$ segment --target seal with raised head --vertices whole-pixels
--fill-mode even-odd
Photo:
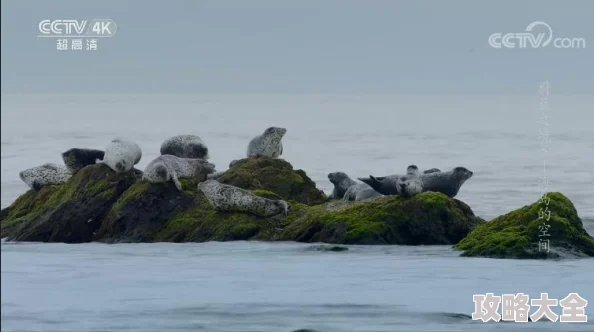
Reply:
[[[32,189],[37,190],[46,185],[56,185],[65,183],[72,175],[72,174],[67,167],[51,163],[47,163],[40,166],[35,167],[23,170],[19,174],[20,179]]]
[[[465,181],[471,177],[474,173],[463,167],[455,167],[452,171],[442,172],[435,172],[427,174],[422,174],[418,176],[422,182],[423,192],[427,191],[440,192],[452,198],[456,196],[460,188]],[[369,178],[360,178],[358,179],[370,185],[375,190],[386,195],[394,195],[398,194],[398,179],[402,176],[394,175],[379,177],[374,177],[370,175]]]
[[[66,166],[71,173],[75,174],[83,168],[89,165],[92,165],[96,163],[97,159],[102,160],[104,157],[105,152],[101,150],[92,149],[72,148],[62,153],[62,158]]]
[[[204,194],[206,198],[216,211],[223,212],[244,212],[263,217],[270,217],[281,214],[287,215],[289,210],[289,205],[283,200],[275,200],[261,197],[241,188],[221,183],[211,179],[198,184],[198,189]]]
[[[334,184],[334,188],[332,192],[328,197],[331,199],[342,199],[346,201],[359,201],[374,197],[383,196],[374,190],[368,185],[364,183],[358,183],[350,178],[345,172],[334,172],[328,174],[328,179]]]
[[[171,155],[161,155],[149,163],[143,172],[142,179],[152,183],[164,183],[169,181],[173,181],[179,191],[183,190],[182,186],[179,180],[180,177],[206,177],[206,174],[212,174],[215,170],[215,165],[203,159],[198,159],[182,158]]]
[[[97,159],[97,163],[104,163],[117,173],[123,173],[131,170],[140,160],[142,156],[142,151],[136,143],[126,140],[120,138],[116,138],[109,143],[106,149],[102,160]]]
[[[287,130],[286,128],[276,127],[269,127],[262,134],[257,136],[250,140],[247,149],[247,157],[263,157],[276,158],[282,155],[283,149],[282,143],[281,141]]]
[[[473,172],[463,167],[455,167],[452,171],[442,172],[438,172],[420,175],[420,178],[423,184],[423,192],[427,191],[440,192],[452,198],[456,196],[464,183],[473,176]]]
[[[411,197],[423,191],[423,183],[420,178],[420,174],[417,165],[410,165],[407,169],[407,174],[399,178],[397,182],[397,186],[398,194],[405,197]]]
[[[334,199],[343,199],[346,192],[350,187],[357,184],[357,183],[349,177],[346,173],[342,172],[334,172],[328,174],[328,179],[334,186],[332,193],[327,198]]]
[[[210,159],[208,148],[199,136],[193,135],[177,135],[165,140],[162,144],[160,150],[161,155],[173,155],[181,158],[202,159]]]

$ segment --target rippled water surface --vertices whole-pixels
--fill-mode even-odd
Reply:
[[[293,331],[304,328],[319,331],[593,331],[594,325],[541,322],[525,324],[511,323],[477,323],[468,318],[473,309],[473,293],[527,293],[534,297],[544,291],[559,299],[574,291],[589,301],[594,299],[594,259],[551,262],[462,258],[448,247],[352,247],[346,252],[315,251],[308,243],[239,243],[80,245],[16,243],[2,243],[2,331]],[[446,169],[464,165],[475,173],[456,197],[470,205],[476,214],[488,219],[535,201],[542,191],[536,184],[543,171],[550,180],[550,191],[561,191],[573,201],[589,233],[594,234],[594,162],[593,97],[551,95],[549,118],[552,137],[545,154],[538,139],[540,129],[539,95],[529,96],[502,97],[388,96],[268,96],[264,95],[158,96],[135,95],[103,96],[2,96],[1,128],[2,208],[6,207],[27,189],[17,176],[20,170],[48,162],[61,163],[60,153],[72,147],[102,148],[117,135],[137,141],[144,152],[138,168],[143,169],[158,153],[161,142],[170,135],[196,133],[209,145],[212,160],[223,171],[231,160],[243,156],[248,139],[272,125],[287,127],[282,157],[303,170],[326,192],[332,190],[326,174],[341,170],[353,177],[402,173],[409,164]],[[585,309],[594,321],[591,305]]]

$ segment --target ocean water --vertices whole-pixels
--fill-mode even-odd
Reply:
[[[346,252],[314,251],[311,244],[250,242],[188,244],[51,244],[1,243],[1,309],[2,331],[291,331],[302,329],[327,331],[594,331],[594,310],[586,306],[589,324],[541,323],[483,323],[470,320],[473,293],[525,293],[534,298],[544,291],[559,299],[574,291],[587,300],[594,300],[594,260],[533,261],[463,258],[446,246],[412,247],[392,246],[352,247]],[[588,232],[594,235],[594,133],[593,96],[549,95],[548,123],[551,136],[545,153],[538,138],[543,126],[538,93],[532,95],[516,96],[266,95],[2,95],[1,129],[1,204],[4,209],[28,188],[18,179],[19,170],[49,162],[61,163],[60,153],[72,147],[103,149],[110,140],[119,136],[139,142],[144,154],[137,168],[143,169],[159,152],[161,141],[175,134],[199,134],[208,145],[212,162],[223,171],[231,160],[243,157],[249,139],[271,125],[287,127],[282,157],[303,170],[327,193],[333,188],[327,179],[328,172],[343,171],[353,177],[401,173],[412,163],[423,169],[435,167],[444,170],[463,165],[474,172],[474,176],[464,184],[457,198],[469,204],[475,213],[487,220],[537,200],[544,190],[536,184],[543,175],[550,181],[548,190],[562,192],[573,201]]]

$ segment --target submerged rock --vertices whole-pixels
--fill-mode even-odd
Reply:
[[[496,218],[479,226],[464,239],[454,247],[463,251],[462,256],[490,257],[495,258],[532,258],[537,259],[573,257],[594,256],[594,238],[586,232],[574,206],[570,200],[562,194],[557,192],[548,193],[536,202]],[[547,240],[549,251],[544,247]]]

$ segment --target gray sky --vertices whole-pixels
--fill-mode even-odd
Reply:
[[[533,93],[535,82],[547,79],[552,82],[556,93],[594,93],[594,1],[501,1],[297,0],[293,1],[271,0],[175,0],[163,1],[137,0],[67,1],[2,0],[2,93],[392,93],[497,94]],[[96,52],[58,52],[55,39],[37,38],[39,21],[46,19],[78,19],[111,18],[118,24],[118,30],[114,38],[101,38]],[[528,24],[538,20],[549,23],[555,37],[582,37],[586,39],[586,49],[492,49],[487,38],[494,32],[523,32]]]

